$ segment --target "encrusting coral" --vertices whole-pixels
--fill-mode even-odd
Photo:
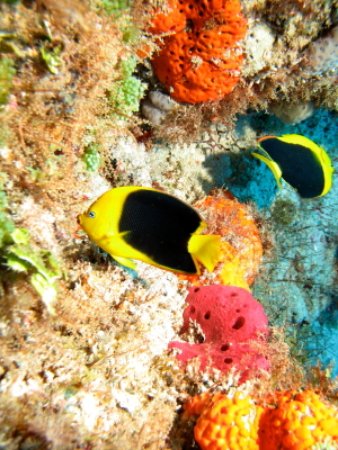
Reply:
[[[169,5],[169,14],[159,13],[154,17],[150,30],[155,34],[176,32],[174,34],[163,38],[163,45],[160,51],[153,59],[152,63],[155,73],[159,79],[166,87],[173,98],[179,102],[197,103],[220,99],[230,93],[238,82],[243,56],[239,41],[244,38],[247,28],[245,19],[241,13],[241,6],[239,0],[220,0],[216,1],[204,0],[200,2],[192,0],[170,0]]]
[[[221,450],[225,448],[232,450],[244,449],[257,450],[274,450],[278,449],[289,450],[334,449],[338,443],[338,409],[332,404],[328,403],[312,390],[308,389],[301,392],[292,391],[275,392],[269,398],[259,401],[252,396],[245,396],[239,392],[232,396],[220,393],[213,394],[207,393],[190,398],[184,406],[184,418],[199,416],[194,429],[194,433],[196,441],[202,450]]]

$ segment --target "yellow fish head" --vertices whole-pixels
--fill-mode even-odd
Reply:
[[[79,224],[93,242],[98,243],[99,240],[109,232],[109,226],[110,222],[107,218],[105,212],[98,207],[93,203],[88,209],[85,213],[78,215],[77,219]]]

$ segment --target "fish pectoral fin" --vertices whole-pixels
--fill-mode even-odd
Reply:
[[[130,255],[124,256],[119,256],[126,253],[126,249],[122,247],[125,245],[124,241],[123,239],[128,232],[117,233],[110,233],[101,238],[99,244],[107,253],[109,253],[112,258],[120,264],[128,268],[132,269],[136,269],[136,265],[128,256]]]
[[[198,261],[205,266],[208,271],[212,272],[219,261],[221,256],[221,236],[217,235],[203,235],[193,234],[190,239],[188,245],[188,252]]]
[[[136,266],[135,262],[127,258],[118,256],[112,255],[113,259],[120,264],[125,267],[129,268],[133,270],[135,270]]]
[[[280,168],[276,162],[272,160],[269,156],[266,156],[256,152],[252,152],[251,155],[260,160],[266,164],[273,174],[280,189],[282,186],[281,180],[282,176],[282,172]]]
[[[108,233],[103,236],[99,238],[98,243],[99,241],[99,245],[101,244],[102,248],[104,245],[105,247],[109,246],[113,243],[120,242],[123,238],[128,232],[124,232],[120,233]]]

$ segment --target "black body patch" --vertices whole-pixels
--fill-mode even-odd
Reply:
[[[173,269],[193,274],[198,272],[191,255],[188,253],[188,242],[192,234],[197,230],[201,223],[201,219],[197,212],[181,201],[169,195],[155,191],[145,190],[138,190],[129,194],[125,201],[119,223],[119,232],[129,231],[124,237],[125,241],[134,248],[143,253],[149,257],[158,264]]]
[[[296,189],[303,198],[312,198],[320,195],[323,191],[325,182],[324,177],[324,173],[320,163],[312,151],[300,145],[287,143],[275,138],[269,138],[260,142],[260,145],[280,167],[283,179]]]

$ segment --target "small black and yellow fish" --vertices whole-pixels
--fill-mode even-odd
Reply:
[[[220,253],[220,235],[199,235],[205,225],[198,213],[191,207],[175,197],[151,188],[131,186],[112,189],[105,193],[94,202],[84,214],[79,215],[78,219],[80,224],[91,240],[108,253],[118,262],[127,267],[134,268],[135,264],[130,260],[140,260],[155,266],[168,270],[191,274],[199,273],[197,261],[203,264],[209,271],[213,270],[218,261]]]
[[[333,169],[330,158],[324,149],[311,140],[301,135],[293,134],[278,137],[274,136],[265,136],[258,140],[259,146],[259,150],[263,153],[253,152],[252,155],[261,160],[270,168],[276,179],[279,187],[281,186],[281,177],[298,191],[299,195],[304,198],[311,198],[323,196],[328,193],[332,185],[332,179]]]

